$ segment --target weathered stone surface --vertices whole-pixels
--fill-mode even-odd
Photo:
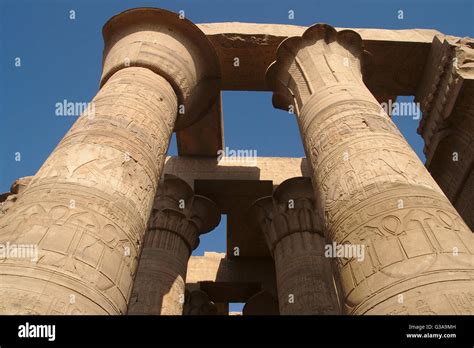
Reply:
[[[101,86],[117,71],[125,67],[134,66],[145,67],[166,78],[173,87],[178,97],[179,112],[175,130],[181,130],[191,125],[203,117],[216,102],[220,92],[220,71],[218,59],[213,47],[198,27],[185,18],[181,18],[178,14],[161,9],[151,8],[137,8],[125,11],[113,17],[104,25],[103,34],[105,43],[103,69],[101,81]]]
[[[324,256],[324,238],[319,218],[315,210],[315,203],[309,178],[298,177],[290,179],[284,182],[277,188],[272,196],[259,199],[253,205],[251,209],[249,219],[259,226],[264,234],[274,259],[277,278],[278,301],[281,314],[339,314],[340,310],[334,285],[330,260]]]
[[[206,23],[197,25],[207,36],[213,45],[218,55],[222,71],[222,90],[248,90],[267,91],[268,87],[265,82],[265,72],[267,68],[276,58],[277,47],[285,38],[301,35],[307,27],[277,24],[233,23]],[[369,88],[379,102],[395,101],[398,95],[413,95],[419,85],[424,65],[430,50],[431,42],[436,35],[443,36],[437,30],[417,29],[396,30],[380,29],[366,29],[358,28],[354,30],[360,34],[366,47],[372,54],[372,72],[367,79]],[[220,110],[214,109],[196,125],[177,133],[178,153],[182,155],[216,156],[217,151],[224,147],[219,131],[222,126]],[[235,58],[239,58],[239,67],[234,66],[234,62]]]
[[[270,256],[269,252],[262,234],[257,231],[254,227],[249,225],[246,217],[247,209],[257,198],[271,194],[273,188],[271,181],[254,180],[232,181],[195,181],[195,189],[197,193],[208,197],[218,204],[223,213],[227,215],[227,258],[236,258],[249,257],[253,258],[266,257]]]
[[[19,195],[24,191],[30,182],[33,176],[26,176],[28,177],[23,177],[15,180],[12,184],[9,192],[4,193],[0,195],[0,216],[8,211],[18,199]]]
[[[265,80],[265,72],[268,66],[275,60],[278,46],[281,42],[289,37],[300,36],[308,27],[277,24],[232,23],[212,23],[198,24],[199,28],[205,33],[214,46],[219,58],[222,71],[222,88],[226,90],[268,90]],[[356,28],[355,31],[360,34],[367,49],[373,54],[373,73],[368,81],[369,88],[377,97],[380,93],[392,95],[413,95],[415,91],[434,36],[443,34],[435,30],[419,29],[397,30]],[[241,60],[238,69],[234,65],[234,60],[237,56]]]
[[[426,165],[431,174],[471,229],[474,229],[474,210],[472,206],[474,195],[474,98],[474,42],[471,38],[446,38],[434,37],[429,57],[424,72],[423,79],[419,86],[416,97],[423,112],[418,131],[422,136],[425,142]]]
[[[11,193],[15,194],[19,194],[23,192],[29,184],[31,181],[33,177],[31,176],[27,176],[18,179],[14,181],[10,189]]]
[[[290,178],[301,176],[310,177],[310,172],[305,158],[265,157],[256,157],[256,163],[244,162],[223,162],[219,163],[216,158],[206,158],[187,156],[167,157],[165,161],[164,173],[167,174],[177,175],[193,187],[196,181],[203,181],[207,180],[218,181],[234,181],[247,180],[272,181],[273,186],[277,186],[284,181]]]
[[[93,114],[89,110],[79,118],[35,176],[14,205],[0,220],[0,243],[30,244],[39,247],[39,259],[35,264],[27,260],[9,258],[0,260],[0,313],[15,314],[121,314],[126,312],[137,264],[137,258],[156,192],[172,131],[177,128],[183,128],[199,119],[218,95],[219,73],[214,51],[203,33],[189,21],[178,19],[177,15],[163,10],[139,9],[125,12],[112,18],[104,28],[105,49],[101,89],[93,100]],[[174,123],[182,106],[178,127]],[[153,59],[157,54],[161,59]]]
[[[10,259],[0,260],[1,291],[0,312],[10,314],[80,314],[114,314],[125,313],[135,271],[139,243],[142,239],[154,195],[176,115],[177,100],[173,90],[166,80],[145,68],[131,67],[115,73],[93,99],[95,114],[93,118],[83,115],[76,122],[31,181],[16,203],[0,221],[0,243],[35,244],[40,250],[37,264],[23,259]],[[129,248],[128,256],[124,251]]]
[[[353,259],[338,259],[336,271],[341,281],[345,312],[353,314],[395,314],[399,313],[420,314],[473,314],[474,303],[471,299],[474,275],[474,239],[470,230],[427,171],[403,137],[362,81],[361,60],[363,53],[361,37],[353,31],[338,31],[327,25],[315,25],[306,30],[302,36],[288,39],[279,47],[277,60],[267,71],[268,82],[274,91],[274,105],[287,109],[289,104],[294,105],[306,153],[310,163],[318,213],[324,223],[324,231],[328,240],[340,244],[365,245],[366,253],[363,263]]]
[[[0,245],[16,244],[38,247],[38,260],[10,257],[0,259],[0,314],[124,314],[228,314],[228,303],[245,302],[244,315],[330,313],[335,308],[333,286],[347,314],[474,314],[474,240],[467,225],[474,226],[473,121],[473,39],[446,36],[434,30],[334,29],[328,26],[303,27],[283,25],[242,23],[214,23],[195,25],[173,13],[158,9],[143,8],[126,11],[112,18],[103,29],[105,44],[101,88],[93,101],[93,111],[82,115],[34,177],[18,179],[0,198]],[[292,105],[297,116],[307,158],[257,158],[255,163],[217,163],[217,151],[224,148],[220,90],[270,90],[274,91],[274,105],[285,110]],[[455,207],[451,205],[378,103],[414,93],[424,113],[419,130],[424,139],[428,169]],[[227,254],[189,257],[201,234],[218,223],[219,212],[227,215]],[[325,242],[366,247],[363,261],[350,257],[336,258],[334,278],[321,252]],[[288,187],[288,179],[295,177],[312,178],[315,197],[306,189]],[[178,141],[178,157],[165,158],[172,131]],[[256,204],[258,225],[250,223],[246,214],[253,201],[269,196]],[[296,211],[285,208],[291,196],[296,196]],[[184,197],[185,208],[178,207],[179,195]],[[173,174],[185,181],[171,179],[163,174]],[[173,184],[159,186],[162,177]],[[280,310],[274,299],[280,296]],[[364,56],[362,44],[370,54]]]
[[[181,315],[183,311],[187,263],[191,252],[199,245],[199,235],[208,232],[218,225],[220,218],[220,214],[213,202],[206,198],[195,194],[188,184],[176,177],[170,176],[165,176],[164,182],[159,186],[146,234],[128,311],[129,314],[146,314]]]
[[[218,151],[224,149],[223,119],[222,112],[221,98],[218,98],[217,100],[204,117],[189,127],[176,132],[177,147],[179,156],[203,156],[216,158],[218,155]]]
[[[260,288],[270,292],[271,294],[276,295],[276,287],[274,263],[271,259],[236,258],[228,259],[224,253],[213,253],[207,252],[202,256],[193,256],[189,259],[188,266],[188,271],[186,275],[186,286],[197,285],[201,283],[230,284],[239,284],[240,288],[249,287],[253,284],[260,283]]]

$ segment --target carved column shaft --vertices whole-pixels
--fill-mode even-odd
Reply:
[[[199,235],[207,232],[217,226],[220,220],[220,214],[214,203],[203,196],[195,195],[190,186],[176,177],[166,175],[163,183],[159,188],[145,238],[128,312],[130,314],[182,315],[185,298],[185,282],[188,261],[192,251],[199,245]]]
[[[352,314],[425,313],[450,314],[473,314],[474,244],[471,232],[444,195],[388,116],[380,106],[362,81],[361,58],[363,54],[361,38],[354,31],[339,31],[327,25],[315,25],[307,30],[302,37],[287,39],[278,49],[278,60],[267,71],[268,81],[274,91],[274,106],[285,109],[294,105],[307,156],[311,164],[313,184],[319,213],[324,222],[325,233],[330,242],[366,247],[363,262],[353,258],[338,259],[337,270],[343,289],[345,311]]]
[[[252,207],[251,221],[256,222],[262,229],[275,262],[280,314],[285,315],[312,314],[336,314],[340,313],[338,302],[334,286],[330,260],[324,256],[324,239],[318,217],[315,213],[314,203],[310,180],[303,178],[293,178],[284,182],[278,187],[273,196],[257,200]]]
[[[37,262],[11,257],[0,261],[0,313],[65,314],[121,314],[126,312],[136,268],[138,249],[142,241],[163,167],[164,159],[173,130],[185,128],[200,119],[215,102],[219,89],[219,66],[214,50],[204,34],[195,25],[173,13],[163,10],[143,8],[126,11],[110,19],[103,29],[105,43],[101,89],[93,100],[91,106],[77,121],[50,156],[15,203],[0,220],[0,245],[11,243],[32,245],[40,249]]]
[[[34,177],[17,202],[0,221],[0,243],[33,244],[39,248],[39,258],[36,263],[23,259],[7,259],[0,261],[0,313],[74,314],[78,313],[101,314],[125,313],[135,271],[138,243],[142,239],[157,186],[177,112],[177,99],[171,86],[166,80],[145,68],[134,67],[119,71],[111,77],[92,101],[94,113],[81,116],[62,140]]]
[[[185,280],[188,260],[190,255],[189,250],[179,235],[175,233],[160,229],[156,230],[150,229],[147,233],[144,243],[144,247],[140,257],[139,266],[129,307],[128,314],[153,314],[166,315],[181,314],[184,302]]]
[[[279,299],[280,313],[297,315],[306,314],[339,314],[332,278],[332,274],[331,265],[328,259],[324,257],[324,238],[320,235],[316,233],[306,232],[303,231],[299,233],[294,233],[282,239],[276,246],[274,252],[275,265],[277,274],[277,284]]]

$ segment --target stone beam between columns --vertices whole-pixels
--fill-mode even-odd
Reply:
[[[216,159],[188,157],[167,157],[164,172],[178,176],[194,188],[198,194],[208,197],[218,204],[223,214],[227,214],[227,251],[228,257],[232,258],[236,245],[239,249],[239,257],[252,258],[270,257],[263,235],[254,228],[246,223],[245,215],[252,202],[261,197],[272,194],[272,187],[278,186],[282,182],[293,177],[309,176],[305,158],[298,158],[258,157],[255,164],[243,163],[232,163],[218,164]]]
[[[196,156],[217,157],[218,151],[224,148],[224,137],[223,128],[222,107],[221,98],[217,98],[217,100],[205,116],[200,120],[189,127],[176,132],[178,155],[183,156]]]
[[[274,186],[278,185],[289,178],[301,176],[308,177],[310,176],[306,158],[274,157],[258,157],[255,164],[245,163],[231,163],[219,164],[215,158],[205,158],[181,156],[168,156],[165,161],[164,174],[170,174],[178,176],[194,188],[194,184],[196,180],[249,180],[272,181]]]
[[[247,209],[255,199],[267,195],[271,195],[272,186],[277,186],[282,182],[292,177],[309,176],[308,170],[305,158],[258,157],[255,164],[232,163],[218,164],[216,159],[211,158],[178,156],[179,157],[167,157],[164,169],[164,174],[171,174],[179,177],[188,183],[195,190],[195,181],[199,182],[199,194],[212,198],[228,216],[227,233],[227,241],[229,254],[232,258],[232,249],[238,245],[240,249],[240,258],[249,258],[256,257],[261,258],[270,257],[263,235],[248,226],[241,216],[245,215]],[[0,216],[3,210],[11,207],[16,196],[10,192],[3,195],[7,200],[0,208]],[[0,196],[0,205],[2,200]]]
[[[246,301],[248,296],[254,295],[254,291],[266,290],[276,297],[276,289],[275,270],[273,260],[269,259],[229,259],[225,258],[225,253],[205,252],[203,256],[191,256],[188,263],[188,268],[186,278],[186,287],[193,289],[205,288],[212,298],[210,300],[221,302],[227,302]],[[231,287],[227,286],[229,284],[233,285]]]
[[[279,44],[288,37],[299,36],[308,28],[303,26],[275,24],[264,24],[231,22],[232,23],[206,23],[197,25],[206,35],[213,45],[219,58],[222,72],[222,90],[268,90],[265,81],[265,72],[268,67],[276,58],[276,51]],[[362,37],[365,48],[373,55],[374,71],[368,82],[369,89],[377,96],[377,91],[382,91],[396,95],[413,95],[422,74],[422,70],[429,52],[433,36],[444,36],[439,31],[427,29],[416,29],[396,30],[355,28],[354,30]],[[237,69],[233,63],[235,57],[239,57],[240,65]],[[335,28],[340,31],[345,28]]]
[[[299,36],[308,28],[301,26],[273,24],[238,23],[208,23],[196,25],[204,32],[215,48],[222,69],[222,90],[243,90],[264,91],[268,90],[265,81],[265,72],[268,67],[276,58],[276,51],[279,44],[285,39],[292,36]],[[396,99],[396,95],[413,95],[421,78],[424,65],[430,51],[431,42],[435,36],[443,36],[439,31],[424,29],[390,30],[384,29],[361,29],[354,29],[361,36],[366,48],[372,55],[373,71],[367,82],[369,88],[379,102]],[[177,132],[178,155],[190,155],[216,157],[218,151],[224,147],[222,113],[220,100],[202,120],[186,129]],[[234,60],[237,56],[241,62],[238,68],[234,67]]]

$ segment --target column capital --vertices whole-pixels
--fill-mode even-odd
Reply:
[[[175,176],[166,174],[158,188],[153,207],[152,214],[148,226],[148,230],[166,230],[178,234],[184,241],[189,249],[190,253],[199,245],[199,235],[209,232],[219,224],[221,216],[218,208],[214,202],[203,196],[195,195],[193,190],[186,182]]]
[[[313,94],[318,92],[320,88],[334,87],[362,80],[362,63],[366,64],[368,54],[363,48],[363,43],[359,34],[352,30],[344,30],[338,31],[332,26],[325,24],[315,24],[307,29],[301,36],[289,38],[281,42],[277,50],[277,59],[268,68],[266,74],[266,81],[268,86],[273,92],[273,106],[287,111],[291,106],[294,110],[301,109],[303,105]]]
[[[220,88],[220,67],[214,48],[203,32],[194,24],[182,15],[161,9],[151,8],[135,8],[121,13],[111,18],[103,27],[104,47],[101,87],[116,71],[132,66],[145,67],[164,77],[171,84],[178,98],[178,118],[174,130],[184,129],[200,119],[211,107],[219,96]]]
[[[316,214],[314,196],[310,178],[296,177],[286,180],[280,184],[272,196],[263,197],[255,201],[252,205],[249,211],[249,222],[256,225],[263,231],[272,255],[276,246],[283,238],[294,233],[308,232],[313,233],[323,234],[320,220]]]
[[[324,255],[324,240],[320,218],[316,212],[315,202],[311,180],[303,177],[297,177],[286,180],[274,191],[273,195],[256,201],[253,205],[249,214],[250,222],[258,225],[263,232],[272,255],[274,259],[277,283],[279,312],[284,315],[289,314],[335,314],[339,312],[336,294],[333,283],[330,261]]]

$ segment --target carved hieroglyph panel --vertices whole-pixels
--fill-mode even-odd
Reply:
[[[9,258],[0,260],[0,309],[1,313],[31,313],[48,314],[57,313],[114,314],[125,313],[137,265],[137,257],[157,187],[177,111],[177,98],[172,88],[166,80],[147,69],[131,67],[118,72],[104,85],[92,102],[92,113],[83,114],[52,153],[15,204],[0,220],[0,243],[36,245],[38,249],[38,262],[23,259]]]
[[[336,270],[342,287],[346,312],[354,314],[426,313],[437,314],[473,314],[472,290],[474,283],[474,236],[392,122],[363,83],[362,70],[367,68],[360,37],[353,31],[338,31],[327,25],[315,25],[307,30],[302,36],[288,39],[280,45],[278,59],[267,71],[268,82],[274,91],[274,105],[284,109],[291,107],[295,109],[306,152],[310,163],[318,213],[324,223],[325,234],[329,241],[341,244],[351,244],[366,247],[364,260],[338,258]]]

